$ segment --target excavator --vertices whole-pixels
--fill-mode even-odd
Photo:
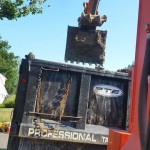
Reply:
[[[95,69],[85,68],[35,59],[34,55],[30,54],[23,59],[20,68],[18,86],[13,116],[7,149],[9,150],[39,149],[43,150],[47,149],[84,150],[150,150],[150,12],[150,0],[139,0],[139,9],[136,46],[135,63],[130,74],[131,82],[128,74],[118,72],[114,73],[105,71],[102,68],[105,58],[105,50],[107,31],[96,30],[97,26],[101,26],[107,19],[107,17],[98,15],[98,7],[100,0],[91,0],[83,4],[84,10],[78,20],[78,27],[69,26],[68,28],[65,57],[65,61],[93,64],[97,66]],[[129,102],[129,108],[126,106]]]

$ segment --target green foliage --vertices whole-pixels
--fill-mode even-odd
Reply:
[[[134,63],[131,64],[124,68],[127,69],[131,70],[133,68],[134,64]]]
[[[18,56],[15,56],[14,53],[10,52],[7,51],[10,49],[10,46],[9,46],[7,41],[3,41],[1,37],[0,38],[0,63],[1,61],[0,66],[0,73],[4,75],[7,78],[6,83],[6,88],[8,93],[10,94],[14,94],[16,90],[16,83],[18,79],[18,68],[19,60]]]
[[[131,71],[134,65],[134,62],[131,63],[133,64],[130,64],[126,67],[122,69],[118,69],[117,71],[122,72],[127,72]]]
[[[13,108],[14,107],[15,99],[15,95],[14,95],[12,96],[11,96],[5,99],[3,103],[1,108]]]
[[[1,123],[7,122],[11,122],[11,117],[13,109],[14,108],[0,108],[0,129],[1,131],[2,127],[3,124]],[[3,131],[3,130],[2,129],[2,131]],[[1,150],[1,149],[0,148],[0,150]]]
[[[4,108],[3,102],[1,105],[0,103],[0,108]]]
[[[0,0],[0,18],[2,21],[5,17],[6,18],[10,20],[16,19],[21,17],[26,16],[31,13],[32,14],[42,13],[43,2],[44,3],[48,0]]]

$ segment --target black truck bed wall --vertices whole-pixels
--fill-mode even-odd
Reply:
[[[99,70],[52,62],[35,59],[30,60],[28,59],[23,59],[20,68],[20,74],[13,117],[10,136],[9,135],[8,149],[13,150],[21,149],[22,150],[38,150],[71,150],[91,150],[93,149],[106,150],[108,141],[108,136],[109,128],[115,128],[123,130],[127,129],[127,115],[129,100],[129,93],[130,79],[127,74],[115,72],[111,72],[103,70]]]

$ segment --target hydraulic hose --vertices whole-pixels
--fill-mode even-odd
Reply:
[[[144,150],[144,146],[146,143],[145,144],[146,138],[146,127],[147,129],[146,122],[146,110],[147,100],[148,84],[148,75],[150,75],[150,33],[148,33],[148,35],[147,40],[145,53],[143,65],[141,78],[140,85],[138,101],[138,117],[139,133],[141,148],[141,150]]]

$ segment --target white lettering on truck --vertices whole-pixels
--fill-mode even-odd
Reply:
[[[95,143],[97,142],[95,138],[95,134],[89,133],[74,132],[72,131],[62,131],[60,130],[52,132],[49,130],[44,129],[42,132],[40,129],[33,128],[29,128],[28,132],[28,136],[42,137],[45,138],[55,138],[60,139],[71,140],[80,141],[91,142]],[[107,137],[102,137],[102,141],[103,143],[107,143],[108,139],[107,141]]]

